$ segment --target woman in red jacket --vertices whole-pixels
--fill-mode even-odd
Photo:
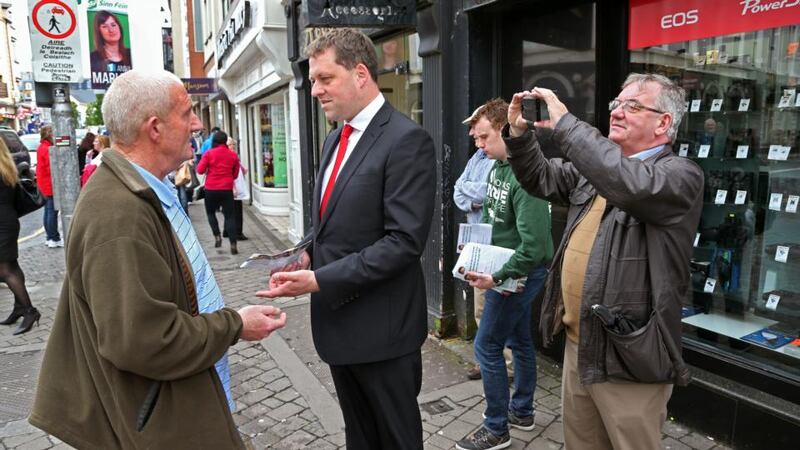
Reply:
[[[234,207],[233,186],[240,169],[239,157],[227,147],[227,133],[219,131],[212,137],[212,148],[204,153],[197,167],[197,173],[203,174],[207,173],[205,180],[205,208],[210,226],[215,237],[215,247],[221,247],[222,241],[216,216],[216,212],[221,205],[225,221],[225,229],[230,242],[231,254],[238,254],[236,222],[234,218]]]
[[[53,193],[49,150],[53,142],[53,134],[52,126],[48,125],[42,127],[40,131],[40,144],[37,149],[37,156],[36,179],[39,190],[46,199],[43,222],[46,234],[46,245],[50,248],[63,247],[64,243],[60,236],[58,228],[58,211],[54,207]]]

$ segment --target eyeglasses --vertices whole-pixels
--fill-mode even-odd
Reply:
[[[625,112],[635,114],[642,110],[646,110],[661,114],[666,113],[657,109],[646,106],[635,100],[632,99],[626,100],[615,99],[609,102],[609,111],[612,111],[621,106]]]

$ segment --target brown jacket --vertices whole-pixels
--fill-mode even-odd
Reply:
[[[545,345],[549,345],[562,327],[563,303],[560,293],[560,277],[563,254],[572,230],[591,205],[593,197],[598,193],[607,199],[607,205],[589,259],[584,283],[580,313],[578,367],[581,383],[586,384],[605,382],[688,383],[690,376],[681,356],[681,305],[688,288],[689,276],[688,266],[692,251],[692,244],[702,210],[703,172],[694,162],[673,154],[669,145],[644,161],[624,157],[617,145],[601,135],[597,130],[568,113],[558,123],[553,133],[553,141],[570,161],[544,158],[532,132],[516,138],[509,137],[507,126],[503,131],[511,165],[520,184],[532,195],[569,207],[566,228],[562,241],[555,255],[544,296],[540,326]],[[624,336],[607,331],[591,312],[592,304],[604,304],[614,312],[620,312],[640,328]]]
[[[190,267],[156,195],[126,159],[114,150],[105,152],[104,161],[80,196],[66,245],[66,266],[67,270],[52,330],[44,356],[30,423],[79,449],[233,449],[244,448],[213,365],[238,338],[243,323],[236,311],[226,308],[210,314],[193,315],[196,305],[192,275],[182,273],[179,257]],[[148,392],[159,381],[161,388],[150,417],[141,431],[137,431],[137,419]]]

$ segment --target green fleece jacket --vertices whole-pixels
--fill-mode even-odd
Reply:
[[[544,264],[553,257],[553,244],[551,234],[550,208],[548,202],[531,196],[522,189],[514,175],[508,162],[497,160],[489,173],[487,193],[483,208],[482,223],[492,224],[492,245],[516,250],[514,254],[502,268],[492,275],[502,280],[526,276],[533,269]]]

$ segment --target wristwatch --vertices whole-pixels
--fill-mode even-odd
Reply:
[[[500,286],[498,285],[502,284],[503,280],[495,276],[492,276],[493,281],[495,286]]]

